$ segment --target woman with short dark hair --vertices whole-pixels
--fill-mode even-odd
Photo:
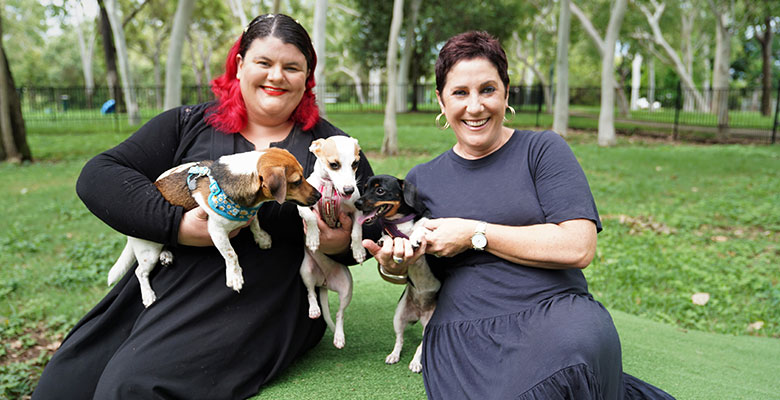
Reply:
[[[436,119],[447,118],[442,128],[452,127],[457,141],[453,148],[428,162],[414,167],[404,181],[416,188],[419,200],[431,214],[425,244],[414,252],[407,240],[388,241],[381,247],[367,239],[364,244],[388,274],[403,275],[407,266],[425,253],[432,270],[442,283],[435,311],[424,332],[422,360],[425,389],[430,399],[579,399],[670,398],[668,394],[622,372],[620,341],[609,312],[589,294],[583,270],[592,260],[601,223],[585,174],[565,141],[552,131],[539,132],[515,130],[504,126],[508,100],[507,58],[497,39],[484,32],[467,32],[451,38],[443,47],[435,64],[437,92],[441,113]]]

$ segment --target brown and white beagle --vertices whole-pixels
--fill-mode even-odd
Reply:
[[[167,201],[186,210],[190,210],[198,206],[202,207],[208,215],[208,231],[215,246],[226,260],[226,285],[239,292],[243,285],[243,277],[237,255],[231,245],[228,234],[232,231],[249,223],[250,229],[260,248],[271,248],[271,236],[261,229],[255,216],[262,202],[274,200],[280,203],[287,201],[303,206],[315,205],[321,194],[304,179],[303,169],[293,155],[284,149],[271,148],[261,151],[252,151],[223,156],[215,161],[209,160],[180,165],[165,172],[155,181],[155,185]],[[135,271],[140,283],[143,304],[148,308],[157,298],[149,282],[149,275],[159,261],[166,266],[172,261],[171,253],[163,250],[163,244],[128,236],[127,243],[121,255],[109,272],[108,279],[109,286],[122,277],[132,267],[134,260],[139,262]]]

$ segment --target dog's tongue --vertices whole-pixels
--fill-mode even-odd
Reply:
[[[377,213],[377,210],[372,210],[369,214],[365,214],[358,218],[358,224],[362,225],[365,221],[371,219],[375,217]]]

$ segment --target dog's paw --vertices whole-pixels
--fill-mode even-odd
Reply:
[[[254,239],[255,241],[261,249],[267,249],[271,248],[272,244],[272,240],[271,235],[264,231],[254,233]]]
[[[413,372],[417,373],[421,373],[422,369],[422,365],[420,361],[421,360],[414,359],[410,362],[409,367],[409,369]]]
[[[161,265],[166,266],[170,265],[173,261],[173,256],[172,252],[168,250],[165,250],[160,253],[159,258]]]
[[[240,268],[232,269],[228,268],[226,271],[226,285],[234,290],[239,293],[242,288],[244,282],[242,272]]]
[[[309,311],[309,318],[312,319],[316,319],[320,317],[321,315],[321,310],[319,306],[315,303],[316,304],[310,304]]]
[[[145,307],[147,308],[153,304],[156,300],[156,294],[152,291],[142,290],[141,293],[142,297],[142,301]]]
[[[318,250],[320,244],[320,240],[319,235],[306,235],[306,239],[305,243],[308,248],[313,252],[317,251],[317,248]]]
[[[357,242],[357,244],[353,243],[352,245],[352,249],[353,257],[355,261],[362,264],[365,260],[366,258],[366,254],[365,250],[361,244]]]
[[[400,359],[400,354],[393,352],[386,357],[385,362],[387,364],[391,365],[397,363]]]
[[[345,346],[345,338],[343,333],[336,333],[335,335],[334,333],[334,338],[333,343],[336,348],[341,349]]]

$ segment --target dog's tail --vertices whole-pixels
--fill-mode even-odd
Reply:
[[[331,331],[335,332],[335,325],[331,317],[329,309],[328,294],[328,290],[324,287],[319,287],[319,297],[321,309],[321,313],[327,325],[331,330]]]
[[[133,265],[136,260],[129,236],[128,240],[120,256],[108,273],[108,285],[110,286],[122,278]]]

